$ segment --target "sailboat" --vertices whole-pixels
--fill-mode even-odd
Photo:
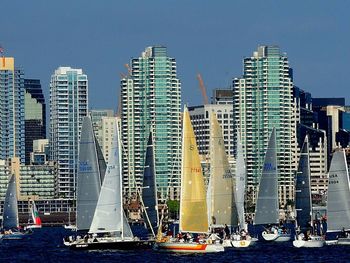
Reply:
[[[328,190],[327,211],[327,233],[340,232],[336,240],[326,241],[327,245],[328,244],[350,245],[350,238],[347,233],[350,229],[350,188],[348,168],[345,154],[345,150],[336,150],[333,154],[329,172]]]
[[[246,184],[246,180],[247,174],[242,145],[240,141],[240,136],[237,130],[237,149],[236,158],[235,181],[235,191],[234,191],[236,207],[238,222],[238,233],[233,234],[231,238],[231,243],[232,247],[239,248],[249,247],[251,245],[255,244],[258,238],[251,237],[248,232],[248,227],[245,221],[245,214],[244,205]]]
[[[76,225],[72,224],[71,219],[71,207],[69,207],[68,210],[68,224],[64,225],[64,228],[68,230],[76,231]]]
[[[3,219],[2,224],[3,234],[2,239],[22,239],[28,234],[32,232],[27,231],[26,232],[20,231],[19,225],[18,210],[17,196],[16,179],[14,174],[12,174],[9,181],[5,198],[3,212]]]
[[[78,239],[69,243],[70,248],[75,249],[104,249],[108,248],[119,249],[130,249],[146,247],[150,247],[151,243],[147,241],[143,241],[133,235],[123,209],[122,187],[121,154],[121,145],[119,137],[119,129],[117,124],[115,131],[116,131],[112,144],[111,155],[109,159],[106,171],[96,207],[88,234],[82,239]]]
[[[221,244],[210,244],[208,239],[198,237],[198,241],[192,241],[191,237],[188,237],[189,233],[202,234],[208,234],[209,227],[208,220],[208,216],[205,187],[203,174],[195,136],[187,107],[185,107],[183,117],[182,151],[181,185],[180,202],[180,206],[179,235],[177,239],[170,239],[164,242],[157,240],[155,245],[155,249],[166,252],[193,253],[221,252],[225,250]],[[185,242],[180,237],[180,233],[187,233],[185,235],[189,242]]]
[[[302,147],[296,178],[295,195],[295,202],[296,224],[296,231],[297,235],[293,243],[294,246],[299,248],[302,247],[322,247],[326,241],[322,237],[315,234],[311,233],[312,229],[311,223],[312,219],[312,203],[311,198],[310,175],[310,167],[309,150],[308,137],[306,137]]]
[[[27,229],[41,228],[42,227],[42,223],[36,206],[34,201],[33,199],[30,208],[30,219],[29,219],[32,223],[27,225],[26,228]]]
[[[144,217],[150,231],[154,239],[156,237],[157,229],[159,226],[159,219],[157,197],[156,182],[155,171],[154,148],[152,132],[151,131],[148,139],[143,177],[143,184],[141,198],[142,203],[144,210]]]
[[[287,232],[286,228],[279,228],[279,211],[278,188],[278,175],[277,164],[276,141],[276,133],[275,128],[273,128],[270,137],[265,155],[265,158],[259,185],[258,196],[255,211],[255,216],[254,225],[264,225],[273,226],[265,229],[262,233],[262,236],[265,241],[276,241],[280,242],[285,241],[289,241],[291,237],[290,233]]]

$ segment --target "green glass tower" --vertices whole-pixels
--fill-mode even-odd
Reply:
[[[248,201],[254,201],[259,180],[261,173],[268,141],[273,127],[276,127],[277,145],[277,153],[279,177],[279,189],[280,203],[284,205],[288,199],[293,200],[293,178],[296,167],[296,157],[297,151],[296,134],[296,119],[293,114],[294,108],[292,93],[293,87],[292,78],[287,56],[281,53],[279,47],[275,46],[259,46],[257,51],[250,57],[244,58],[244,70],[242,78],[235,78],[233,82],[234,102],[233,107],[235,128],[239,131],[245,151],[248,177],[247,184],[248,189],[247,193]],[[234,142],[238,136],[236,133]]]
[[[147,141],[149,136],[150,131],[152,131],[154,140],[155,153],[156,180],[159,196],[161,200],[172,199],[177,199],[179,192],[181,164],[180,159],[181,153],[181,85],[176,72],[176,60],[167,56],[167,51],[166,47],[158,46],[146,48],[140,57],[131,59],[129,76],[121,80],[121,119],[123,148],[123,174],[124,178],[123,182],[125,191],[129,195],[136,192],[136,187],[142,186],[143,173]]]

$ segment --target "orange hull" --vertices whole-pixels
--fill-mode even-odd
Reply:
[[[167,252],[190,253],[201,253],[220,252],[224,251],[224,249],[222,245],[210,244],[188,243],[172,242],[165,242],[163,243],[156,243],[155,248],[156,250],[161,251]]]

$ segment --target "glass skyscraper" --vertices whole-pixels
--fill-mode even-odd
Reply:
[[[255,200],[256,188],[258,185],[261,174],[263,162],[269,138],[273,127],[276,127],[277,143],[277,150],[279,181],[279,191],[281,204],[285,204],[287,200],[292,200],[293,196],[294,172],[296,168],[296,163],[295,163],[297,151],[296,136],[296,119],[293,115],[292,91],[293,87],[291,72],[286,55],[281,53],[279,47],[275,46],[259,46],[257,51],[250,57],[244,58],[244,66],[243,77],[233,79],[233,90],[234,94],[233,115],[236,130],[238,128],[241,137],[246,159],[248,178],[247,182],[248,186],[248,200]],[[236,143],[237,133],[234,140]]]
[[[75,190],[78,165],[78,154],[80,131],[83,117],[87,116],[88,110],[88,80],[87,75],[83,74],[82,69],[73,69],[69,67],[59,67],[51,77],[50,88],[50,137],[49,141],[50,147],[50,159],[57,162],[58,171],[57,178],[57,189],[59,197],[67,198],[71,198],[75,197]]]
[[[33,150],[33,140],[46,139],[46,108],[45,99],[41,87],[40,80],[34,79],[24,79],[25,95],[25,163],[28,164],[30,163],[30,154]]]
[[[126,193],[130,194],[136,191],[136,186],[142,185],[142,180],[145,158],[146,146],[150,131],[152,131],[155,145],[155,155],[156,181],[160,197],[163,201],[168,198],[177,200],[179,192],[181,164],[180,159],[181,153],[181,86],[180,81],[177,76],[175,59],[168,56],[166,47],[160,46],[155,46],[146,48],[146,49],[139,58],[132,58],[130,66],[130,76],[122,79],[121,84],[121,118],[123,149],[123,162],[124,188]]]
[[[13,57],[0,57],[0,132],[0,159],[5,160],[12,157],[18,157],[21,163],[25,163],[25,141],[24,108],[24,84],[23,71],[19,69],[15,68],[15,62]]]

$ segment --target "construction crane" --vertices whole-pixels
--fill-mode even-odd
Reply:
[[[206,92],[206,88],[205,88],[203,80],[201,76],[202,75],[198,73],[197,76],[197,78],[199,82],[199,87],[200,87],[203,98],[204,104],[209,104],[208,99]]]
[[[131,68],[130,68],[129,64],[125,64],[123,65],[127,68],[128,72],[128,75],[131,76],[132,72]]]

